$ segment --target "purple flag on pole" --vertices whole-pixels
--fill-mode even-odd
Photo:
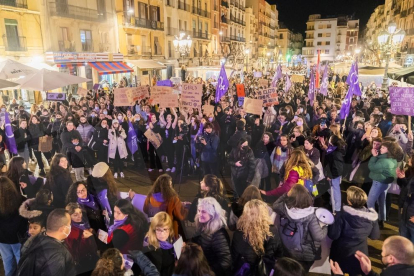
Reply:
[[[17,148],[15,139],[13,131],[9,117],[9,115],[6,111],[5,116],[5,125],[6,143],[7,147],[10,153],[17,154]]]
[[[324,73],[323,73],[321,86],[320,87],[320,93],[325,96],[327,96],[328,87],[329,83],[328,76],[328,72],[327,72],[328,67],[329,66],[325,65]]]
[[[283,74],[282,76],[282,70],[281,65],[278,65],[277,69],[274,76],[272,80],[272,87],[276,87],[277,82],[281,77],[282,79]]]
[[[286,79],[285,88],[285,92],[288,92],[290,89],[292,85],[290,78],[287,73],[286,75]]]
[[[309,88],[308,95],[310,103],[313,107],[314,98],[315,96],[315,77],[313,69],[311,69],[310,78]]]
[[[352,65],[348,76],[346,82],[349,86],[352,92],[352,94],[357,96],[361,96],[361,91],[359,86],[358,73],[358,67],[357,62],[356,62],[352,64]]]
[[[229,82],[226,73],[224,65],[224,63],[221,68],[220,74],[218,80],[216,88],[215,103],[219,102],[222,97],[227,93],[229,86]]]
[[[157,81],[156,85],[159,86],[163,86],[172,87],[173,85],[172,81],[168,79],[166,80]]]
[[[344,100],[343,99],[342,105],[340,111],[340,119],[345,119],[347,116],[348,115],[352,100],[352,97],[353,95],[351,87],[349,88]]]
[[[127,137],[127,145],[132,155],[133,154],[138,150],[137,138],[136,133],[131,122],[132,121],[129,121],[129,125]]]

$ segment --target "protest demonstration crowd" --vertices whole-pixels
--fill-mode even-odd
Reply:
[[[294,76],[282,71],[281,65],[275,71],[233,72],[228,77],[223,66],[217,79],[192,78],[182,67],[180,80],[154,80],[151,86],[129,87],[124,81],[117,88],[89,90],[84,96],[32,105],[29,112],[17,98],[1,106],[0,155],[2,170],[0,178],[0,252],[6,276],[21,275],[180,275],[185,276],[256,275],[293,276],[308,275],[315,261],[328,253],[332,275],[414,275],[414,157],[411,124],[412,106],[406,106],[414,97],[412,88],[390,86],[386,92],[372,84],[364,87],[358,80],[358,65],[354,61],[348,76],[339,76],[330,71],[329,66],[311,68],[308,76]],[[381,260],[385,268],[380,274],[373,271],[368,248],[368,239],[378,240],[390,213],[392,202],[398,207],[399,235],[388,237],[382,245]],[[121,197],[116,182],[124,177],[127,169],[157,176],[147,195],[140,195],[131,190]],[[173,185],[192,174],[200,176],[199,192],[192,202],[182,202]],[[329,248],[321,245],[328,239],[333,241]],[[229,185],[222,183],[224,175],[230,178]]]

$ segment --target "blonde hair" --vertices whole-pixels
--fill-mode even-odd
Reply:
[[[364,190],[361,189],[361,188],[354,186],[352,186],[348,188],[346,192],[347,196],[347,199],[352,206],[352,207],[357,208],[361,208],[366,204],[367,200],[367,195]]]
[[[169,228],[169,238],[171,242],[173,240],[174,234],[173,225],[171,217],[165,212],[159,212],[152,218],[149,230],[146,236],[148,240],[148,244],[156,249],[158,249],[160,246],[159,242],[156,236],[156,228],[158,227],[162,228],[167,227]]]
[[[303,151],[299,150],[293,150],[291,154],[289,159],[287,161],[285,167],[285,178],[286,180],[288,176],[290,171],[295,167],[301,167],[303,170],[303,176],[300,176],[304,179],[312,179],[312,171],[311,166],[308,161],[308,159]]]
[[[253,199],[245,204],[243,209],[243,213],[240,217],[237,223],[237,229],[243,232],[244,237],[252,247],[256,254],[260,254],[264,253],[264,243],[266,239],[273,236],[270,230],[271,220],[269,216],[268,206],[262,200]]]
[[[208,234],[213,234],[221,228],[227,226],[225,212],[215,198],[211,197],[206,197],[202,199],[199,199],[198,204],[198,209],[202,209],[208,213],[212,218],[206,223],[199,223],[199,214],[197,214],[195,218],[196,228],[199,231]]]
[[[340,126],[336,124],[331,124],[329,128],[332,132],[334,136],[335,135],[339,137],[342,137],[340,129]]]

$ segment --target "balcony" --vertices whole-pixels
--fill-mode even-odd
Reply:
[[[218,5],[214,5],[213,9],[214,11],[218,11]]]
[[[226,36],[220,36],[220,42],[230,42],[230,37]]]
[[[188,11],[189,13],[190,9],[190,5],[185,3],[181,1],[179,2],[178,3],[178,9],[186,11]]]
[[[227,24],[228,24],[228,19],[226,17],[222,16],[221,18],[221,22]]]
[[[172,7],[176,7],[175,6],[174,0],[166,0],[166,6]]]
[[[164,31],[164,22],[157,21],[144,18],[131,17],[127,15],[125,16],[124,17],[124,25],[127,27],[146,28],[149,29]]]
[[[206,40],[210,39],[210,37],[208,33],[200,31],[197,31],[193,30],[193,38],[204,39],[208,39]]]
[[[213,24],[213,28],[214,28],[218,29],[219,27],[219,26],[218,22],[214,22]]]
[[[27,0],[0,0],[0,5],[9,6],[18,8],[22,8],[27,9]]]
[[[27,51],[26,42],[26,37],[22,36],[8,36],[4,34],[2,37],[3,37],[3,42],[5,46],[5,50],[8,51]]]
[[[403,10],[405,11],[401,11],[401,18],[408,16],[407,15],[407,10]]]
[[[169,36],[172,36],[179,35],[180,32],[178,28],[168,27],[166,27],[165,30],[165,34]]]
[[[245,38],[239,36],[231,35],[230,38],[230,40],[242,42],[245,42],[246,41]]]
[[[227,1],[224,1],[222,0],[221,3],[222,6],[229,8],[229,5]]]
[[[58,41],[59,49],[59,51],[64,52],[76,52],[75,46],[73,41],[65,40],[60,40],[62,41]]]
[[[205,10],[199,8],[193,7],[192,8],[192,12],[193,14],[197,14],[204,17],[210,18],[210,13]]]
[[[141,55],[146,56],[151,56],[152,52],[151,54],[151,48],[149,47],[141,47]]]
[[[98,12],[98,10],[85,8],[83,7],[69,5],[63,4],[59,4],[55,2],[49,2],[49,11],[52,16],[56,16],[77,19],[77,20],[96,21],[105,21],[107,17],[107,12]]]
[[[86,39],[83,41],[81,41],[82,47],[82,51],[85,52],[92,52],[93,50],[93,44],[92,39]]]

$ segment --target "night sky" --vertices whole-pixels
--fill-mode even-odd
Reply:
[[[384,4],[385,0],[308,0],[265,0],[270,4],[276,4],[279,12],[279,21],[283,22],[290,29],[304,34],[306,27],[306,22],[310,14],[321,14],[323,18],[329,15],[354,15],[356,19],[360,19],[360,32],[364,29],[371,14],[378,5]]]

